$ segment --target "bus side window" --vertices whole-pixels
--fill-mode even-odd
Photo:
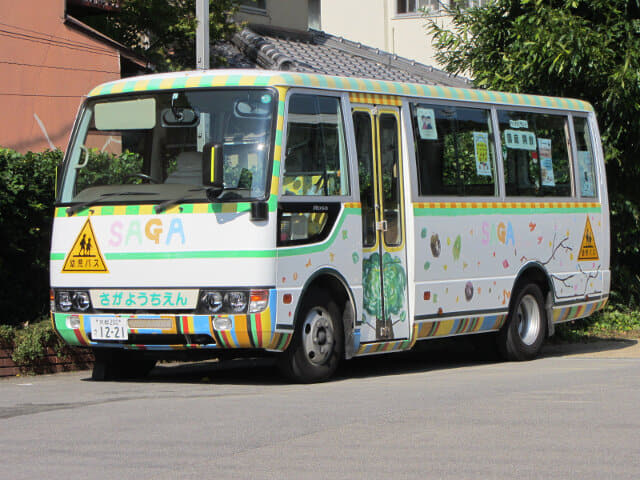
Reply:
[[[423,104],[412,104],[413,125],[416,153],[419,191],[419,195],[497,196],[497,187],[495,161],[496,157],[490,111],[485,109]]]
[[[283,194],[288,195],[341,196],[349,194],[348,162],[342,113],[339,97],[299,94],[293,94],[289,101],[283,184]]]
[[[563,115],[554,115],[515,111],[499,110],[498,115],[500,127],[505,175],[506,196],[541,196],[568,197],[572,195],[571,169],[569,153],[570,148],[567,117]]]
[[[597,183],[595,180],[595,168],[592,142],[587,119],[582,117],[574,117],[574,127],[578,157],[578,170],[577,174],[578,178],[578,187],[581,197],[592,198],[596,196],[597,190]]]
[[[375,199],[374,168],[373,164],[374,160],[373,146],[372,123],[371,117],[368,112],[356,111],[353,115],[354,129],[358,162],[358,170],[360,190],[360,197],[362,217],[362,223],[363,247],[369,247],[375,245],[376,239]]]

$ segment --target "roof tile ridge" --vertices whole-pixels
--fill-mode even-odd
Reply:
[[[310,29],[314,34],[314,40],[320,43],[347,53],[352,54],[396,68],[420,75],[427,73],[436,75],[446,79],[453,79],[472,86],[472,81],[466,77],[450,73],[432,66],[392,53],[341,37],[336,36],[323,31]]]
[[[283,53],[271,42],[266,38],[256,33],[249,28],[245,28],[233,36],[231,41],[242,52],[250,58],[256,61],[261,68],[274,70],[289,70],[295,63],[294,59]]]

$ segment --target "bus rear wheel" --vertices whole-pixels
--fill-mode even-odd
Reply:
[[[518,290],[515,300],[512,304],[506,323],[499,335],[498,342],[500,352],[505,359],[518,361],[531,360],[537,356],[542,346],[545,336],[547,322],[542,291],[538,285],[531,283]]]
[[[288,349],[280,356],[278,364],[281,370],[289,379],[301,383],[313,383],[327,380],[335,371],[344,353],[344,335],[338,307],[326,291],[314,290],[307,294],[300,308],[293,339]]]

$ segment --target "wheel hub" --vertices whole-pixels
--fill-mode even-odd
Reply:
[[[521,300],[516,313],[517,327],[518,334],[522,342],[530,347],[536,340],[542,327],[541,322],[542,317],[538,303],[533,295],[525,295]]]
[[[333,324],[328,311],[321,307],[317,307],[309,311],[304,323],[302,332],[303,336],[303,343],[307,356],[312,364],[321,365],[327,362],[333,352],[334,344],[334,339]]]

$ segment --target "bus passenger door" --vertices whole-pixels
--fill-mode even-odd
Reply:
[[[353,115],[359,170],[360,198],[362,210],[363,234],[363,280],[364,302],[361,331],[361,343],[409,338],[408,301],[404,216],[401,141],[399,111],[392,107],[367,107],[354,107]]]

